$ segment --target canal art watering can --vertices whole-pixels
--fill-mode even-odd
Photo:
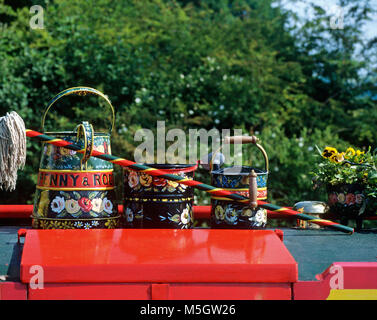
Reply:
[[[110,107],[112,115],[112,122],[108,133],[94,132],[92,125],[85,121],[78,125],[74,131],[51,132],[57,138],[81,145],[85,153],[81,155],[72,150],[50,144],[44,143],[38,176],[32,219],[32,228],[49,229],[70,229],[115,228],[120,224],[120,218],[115,201],[113,167],[112,163],[91,156],[92,151],[96,150],[111,155],[110,142],[110,135],[114,125],[114,110],[108,98],[96,89],[84,87],[75,87],[63,91],[52,99],[45,110],[42,120],[42,130],[44,130],[45,117],[53,104],[61,98],[68,95],[81,95],[94,94],[104,99]]]
[[[129,228],[173,228],[182,229],[191,228],[193,224],[193,209],[194,191],[192,187],[159,177],[154,177],[143,172],[137,172],[126,167],[124,170],[124,208],[125,226]],[[188,179],[193,179],[197,165],[183,164],[153,164],[148,166],[158,169],[161,169],[170,174],[178,175]]]
[[[213,162],[221,148],[214,153],[210,162],[212,186],[231,191],[250,198],[250,202],[245,204],[234,201],[223,197],[211,196],[211,228],[239,228],[252,229],[265,228],[267,221],[267,210],[257,207],[257,200],[267,200],[268,157],[262,146],[257,143],[258,139],[254,136],[234,136],[225,138],[224,143],[239,144],[252,143],[260,150],[263,155],[265,163],[264,170],[254,168],[247,166],[235,166],[223,168],[213,166]]]

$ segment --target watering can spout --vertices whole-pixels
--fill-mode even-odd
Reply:
[[[209,171],[214,170],[219,170],[224,163],[225,161],[225,156],[220,152],[216,152],[214,155],[212,152],[207,155],[203,157],[200,161],[200,163],[204,169]],[[211,167],[212,164],[212,169]]]

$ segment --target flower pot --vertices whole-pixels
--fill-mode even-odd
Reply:
[[[330,213],[337,216],[341,218],[350,219],[355,219],[361,217],[367,213],[367,199],[364,192],[364,186],[360,184],[339,184],[337,185],[327,185],[328,203],[330,209]]]

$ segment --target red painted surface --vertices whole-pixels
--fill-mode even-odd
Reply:
[[[16,282],[0,282],[0,300],[27,300],[27,286],[24,284]]]
[[[229,284],[217,283],[219,284],[175,284],[169,285],[169,292],[168,299],[171,300],[244,300],[291,300],[291,285],[287,283],[279,284],[266,283],[240,284],[239,283]]]
[[[29,288],[29,300],[135,300],[291,300],[291,285],[286,283],[282,284],[273,284],[269,283],[265,284],[226,284],[222,283],[216,284],[205,284],[201,283],[185,284],[180,283],[164,284],[158,283],[144,284],[104,283],[50,283],[45,285],[43,289],[33,289]]]
[[[169,298],[169,290],[170,284],[151,284],[151,299],[154,300],[168,300]]]
[[[0,218],[29,218],[32,213],[33,209],[33,205],[0,205]]]
[[[28,296],[29,300],[150,300],[150,284],[128,284],[120,283],[116,284],[108,283],[67,283],[63,284],[59,283],[54,283],[50,284],[45,284],[43,289],[28,289]]]
[[[0,218],[29,218],[32,213],[33,209],[33,205],[0,205]],[[211,206],[194,206],[193,208],[195,219],[210,219],[211,210]],[[271,219],[280,218],[293,218],[282,213],[267,210],[268,214],[268,218],[273,218]],[[123,213],[123,205],[118,205],[118,209],[119,213]]]
[[[319,281],[300,281],[293,284],[293,292],[295,300],[325,300],[329,295],[331,289],[377,289],[377,262],[335,262],[322,273],[316,276]]]
[[[197,282],[256,282],[265,283],[270,282],[281,283],[297,281],[297,264],[275,232],[270,230],[231,230],[197,229],[186,230],[166,229],[99,229],[95,230],[27,230],[21,264],[21,281],[27,283],[34,274],[30,273],[30,266],[37,265],[44,267],[44,283],[99,282],[122,283],[133,282],[169,283],[178,282],[188,283]]]

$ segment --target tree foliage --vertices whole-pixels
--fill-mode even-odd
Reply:
[[[197,1],[128,0],[124,1],[96,0],[72,0],[38,1],[45,9],[43,30],[32,30],[29,25],[30,15],[28,1],[1,1],[0,3],[0,18],[3,23],[0,40],[0,115],[12,110],[20,114],[29,128],[38,130],[45,106],[54,95],[68,87],[82,85],[94,87],[108,95],[116,109],[116,130],[112,136],[113,153],[131,159],[137,143],[132,140],[138,128],[156,129],[156,120],[165,120],[168,127],[179,127],[187,132],[191,128],[242,128],[245,133],[258,134],[270,158],[271,168],[269,179],[269,200],[290,205],[297,201],[321,196],[311,190],[310,172],[314,162],[314,145],[359,146],[377,145],[377,136],[374,129],[377,118],[375,66],[373,58],[376,54],[375,42],[363,40],[361,26],[371,14],[371,7],[363,1],[340,1],[348,18],[342,31],[329,29],[330,13],[314,5],[314,17],[303,22],[292,12],[268,1],[247,0]],[[70,97],[61,101],[47,117],[46,130],[55,131],[63,129],[72,130],[82,120],[90,120],[98,131],[108,129],[110,114],[105,104],[94,98]],[[39,142],[29,140],[27,167],[20,173],[17,190],[13,193],[0,192],[2,202],[15,203],[32,202],[41,148]],[[258,166],[263,165],[255,150],[249,148],[246,155]],[[209,181],[208,172],[198,172],[197,179]],[[117,168],[119,196],[121,201],[121,170]],[[197,193],[201,201],[208,201],[208,196]]]

